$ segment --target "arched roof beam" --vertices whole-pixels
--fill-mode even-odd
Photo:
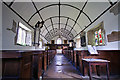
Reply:
[[[49,5],[48,5],[44,7],[43,7],[37,11],[40,11],[46,8],[53,6],[60,5],[58,4],[51,4]],[[78,10],[81,11],[80,9],[76,7],[69,4],[59,4],[63,6],[68,6]],[[86,13],[82,11],[83,14],[88,18],[91,23],[91,18],[90,20],[89,16],[86,16],[87,14]],[[28,21],[29,22],[35,14],[39,13],[37,12],[35,12],[30,18]]]
[[[55,23],[51,25],[46,26],[48,27],[46,28],[48,28],[54,25],[58,25],[59,23]],[[44,29],[41,34],[43,34],[46,29]],[[74,29],[73,29],[75,32],[77,35],[77,31]],[[59,24],[63,25],[67,25],[63,23],[62,23]],[[69,25],[68,25],[67,26],[71,28],[73,27]],[[53,28],[53,30],[54,30],[54,29]],[[66,30],[67,30],[67,29],[66,28]],[[68,31],[69,31],[69,30],[68,29]]]
[[[41,34],[40,34],[44,39],[48,41],[46,37]]]
[[[33,5],[36,10],[36,11],[38,14],[41,20],[44,21],[42,17],[35,4],[33,1],[34,0],[31,0]],[[46,29],[50,35],[51,37],[51,35],[48,29],[47,29],[45,24],[43,24]]]
[[[117,2],[114,2],[114,4],[110,6],[106,9],[97,17],[89,24],[81,31],[76,35],[75,35],[73,39],[79,35],[79,34],[85,30],[92,24],[96,21],[105,13],[112,7],[116,4],[117,4],[118,0]]]
[[[61,36],[67,39],[68,41],[69,39],[62,35]],[[60,35],[56,35],[52,38],[51,39],[51,40],[55,37]]]
[[[74,27],[75,27],[76,23],[80,17],[82,12],[83,12],[84,9],[87,4],[88,0],[87,0],[83,6],[81,11],[79,13],[75,21],[75,22],[72,27],[70,31],[71,32]],[[91,22],[90,18],[88,16],[89,21]],[[68,35],[70,34],[69,32]]]
[[[64,31],[63,35],[66,31],[68,33],[70,31],[66,29],[67,30],[63,30]],[[74,37],[72,33],[70,34],[72,35],[66,36],[67,38],[71,36]],[[58,34],[59,33],[58,30],[60,29],[55,29],[55,32],[56,30]],[[50,31],[51,33],[54,32],[52,28]],[[44,36],[47,38],[46,35],[47,37],[48,33]],[[49,37],[52,38],[55,36],[53,34],[53,37]],[[62,30],[62,29],[59,30],[63,31]],[[61,33],[62,33],[63,32],[61,32]],[[55,33],[55,35],[56,35],[56,34]],[[65,35],[64,34],[64,36],[65,36]]]
[[[75,20],[69,17],[65,16],[60,16],[61,18],[66,18],[71,20],[75,22]],[[53,18],[58,18],[59,16],[54,16],[47,18],[45,21],[45,22],[50,19]],[[80,27],[79,23],[76,22],[77,26],[78,24],[82,31],[81,25]]]

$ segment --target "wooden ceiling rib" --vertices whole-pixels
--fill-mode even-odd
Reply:
[[[41,20],[47,22],[45,21],[50,20],[51,23],[50,23],[52,27],[52,30],[48,30],[48,29],[50,25],[49,25],[45,23],[44,25],[45,29],[43,32],[43,33],[38,34],[40,35],[46,39],[48,41],[52,39],[55,35],[52,33],[55,32],[57,30],[57,32],[59,32],[59,34],[57,33],[59,35],[63,36],[68,39],[73,39],[75,38],[82,32],[97,20],[112,7],[120,1],[118,0],[115,2],[110,1],[112,0],[108,0],[108,4],[109,2],[110,6],[108,6],[108,8],[104,10],[101,14],[97,15],[97,16],[93,21],[91,18],[85,11],[84,13],[84,10],[87,6],[89,4],[88,0],[85,2],[84,3],[82,7],[81,8],[81,9],[77,7],[70,4],[62,3],[60,1],[57,3],[53,3],[55,4],[51,3],[49,4],[40,8],[39,10],[36,4],[35,4],[33,0],[31,0],[32,5],[33,4],[32,6],[35,8],[36,12],[32,14],[28,20],[27,22],[25,18],[25,17],[20,15],[19,12],[18,12],[11,7],[15,4],[15,0],[13,0],[8,6],[7,2],[4,2],[4,0],[1,1],[11,10],[26,23],[33,29],[35,29],[33,25],[32,27],[32,24],[29,23],[33,18],[35,15],[36,14],[38,14],[40,19]],[[58,8],[58,13],[57,15],[59,16],[53,15],[55,16],[50,16],[45,19],[45,17],[43,20],[43,15],[41,15],[40,11],[44,10],[44,9],[52,7],[53,6],[57,6]],[[70,18],[69,16],[65,16],[61,14],[61,9],[65,7],[63,6],[66,6],[74,9],[79,11],[78,15],[77,16],[75,20],[72,15]],[[81,14],[84,14],[86,16],[90,23],[87,23],[89,24],[85,26],[87,27],[81,27],[78,21],[78,20],[81,16]],[[80,27],[81,31],[80,29],[80,32],[77,32],[74,28],[77,23],[78,27]],[[65,23],[61,23],[60,19],[62,18],[66,18],[66,19]],[[58,18],[58,23],[56,23],[52,20],[55,18]],[[71,19],[73,24],[74,25],[69,25],[68,23]],[[58,29],[56,29],[55,29],[54,25],[58,25]],[[45,36],[43,35],[45,30],[47,31],[48,33],[45,34]],[[63,28],[61,26],[61,24],[64,25],[65,29],[64,27],[64,31]],[[72,33],[72,31],[73,29],[75,33],[76,31],[76,34]],[[69,30],[66,28],[70,27],[71,29]],[[66,35],[67,32],[67,37]],[[61,31],[63,32],[60,32]]]

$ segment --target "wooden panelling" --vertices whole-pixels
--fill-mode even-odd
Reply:
[[[119,65],[120,61],[119,63],[120,59],[120,50],[98,50],[99,55],[90,55],[88,51],[86,50],[82,50],[84,51],[75,51],[76,55],[76,66],[79,66],[80,71],[82,72],[82,58],[96,58],[97,60],[97,58],[101,59],[105,59],[110,61],[109,66],[109,70],[111,75],[120,75],[120,63]],[[104,74],[105,70],[106,71],[104,67],[105,66],[101,67],[102,72],[100,73]],[[93,67],[95,66],[91,67],[95,70],[92,71],[95,72],[96,72],[95,68]],[[87,66],[86,69],[85,73],[87,73]],[[79,54],[79,59],[78,57]]]
[[[32,65],[33,69],[33,75],[34,79],[39,79],[40,75],[41,77],[43,73],[45,68],[43,67],[46,66],[46,62],[43,61],[47,58],[43,57],[45,56],[45,51],[34,51],[32,52],[33,54],[33,67]]]
[[[32,62],[32,53],[27,51],[2,51],[2,80],[11,79],[18,79],[16,80],[20,79],[18,80],[27,79],[29,80],[32,79],[31,71],[32,69],[31,70]]]
[[[74,51],[72,50],[63,50],[63,54],[74,64],[75,64],[75,60],[74,57],[76,54],[74,56]]]
[[[56,53],[56,50],[48,50],[47,53],[47,63],[49,66],[54,57]]]
[[[44,71],[48,70],[47,69],[47,54],[45,50],[44,55],[44,63],[43,61],[44,65]]]
[[[38,51],[40,50],[36,51],[23,51],[9,50],[5,50],[7,51],[2,51],[2,58],[1,56],[2,60],[2,80],[10,79],[21,80],[26,79],[24,80],[28,79],[27,80],[35,79],[39,79],[40,76],[42,76],[43,72],[46,71],[47,68],[49,64],[50,64],[54,57],[56,53],[56,50]]]
[[[74,51],[74,63],[76,68],[77,66],[77,62],[76,59],[77,61],[76,56],[76,51]]]
[[[4,62],[3,62],[3,69],[2,70],[3,70],[3,73],[2,73],[4,76],[8,76],[9,75],[9,76],[17,76],[19,73],[18,70],[20,67],[19,67],[19,60],[17,60],[17,59],[15,60],[15,59],[11,59],[10,61],[9,59],[6,60],[5,59],[3,59]],[[10,67],[12,65],[12,67]],[[9,67],[8,66],[9,66]],[[13,68],[14,67],[14,68]]]

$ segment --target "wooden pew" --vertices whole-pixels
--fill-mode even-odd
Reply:
[[[44,51],[32,51],[33,55],[33,67],[32,65],[33,71],[33,78],[35,79],[39,79],[40,77],[41,76],[42,76],[44,70],[43,66],[44,68],[44,60],[43,59],[44,55]]]
[[[105,59],[110,61],[109,66],[110,75],[120,75],[120,71],[119,73],[120,69],[120,63],[119,65],[120,57],[120,50],[98,50],[99,55],[90,55],[88,51],[87,50],[84,50],[80,51],[75,51],[76,55],[76,66],[79,66],[79,69],[82,74],[82,66],[83,68],[82,63],[82,58],[90,58],[101,59]],[[101,74],[105,74],[106,69],[103,67],[101,67],[102,71]],[[92,68],[93,69],[93,73],[96,73],[96,69],[94,65]],[[87,71],[88,67],[85,67],[85,74],[89,73],[87,72],[88,70]],[[79,54],[79,58],[78,56]]]
[[[19,80],[28,79],[28,80],[32,79],[32,66],[31,68],[32,64],[32,53],[28,51],[17,51],[11,50],[13,51],[9,50],[10,51],[6,50],[8,51],[2,51],[2,80],[10,79],[13,80]]]
[[[10,79],[14,80],[18,80],[29,79],[27,80],[35,79],[39,79],[42,74],[45,73],[43,72],[47,70],[47,65],[48,67],[50,63],[53,59],[56,53],[56,51],[55,50],[43,51],[38,50],[37,52],[36,50],[30,51],[26,51],[10,50],[5,50],[7,51],[2,51],[0,54],[2,54],[2,80]]]
[[[44,66],[43,64],[44,70],[45,72],[47,69],[47,53],[48,52],[44,51],[43,60]]]

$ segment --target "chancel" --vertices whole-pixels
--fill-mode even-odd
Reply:
[[[25,1],[19,0],[1,0],[0,3],[0,50],[1,48],[0,55],[0,79],[3,80],[60,80],[116,80],[120,80],[120,48],[119,50],[120,37],[119,32],[120,34],[119,26],[120,28],[120,7],[119,9],[120,1],[118,0],[61,0],[23,0]]]

